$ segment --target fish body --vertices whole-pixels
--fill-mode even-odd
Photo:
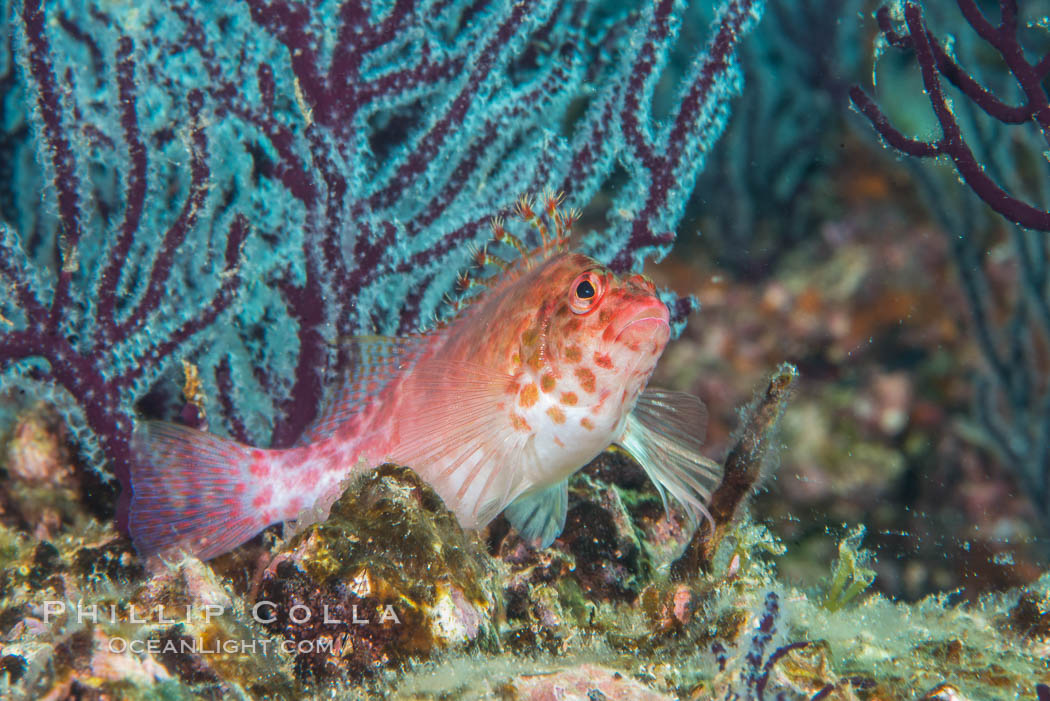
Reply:
[[[643,465],[664,498],[670,493],[692,516],[701,517],[719,468],[699,454],[706,415],[698,398],[645,388],[669,337],[668,311],[648,279],[638,274],[620,278],[592,258],[564,250],[565,237],[545,238],[544,245],[513,263],[446,326],[408,338],[364,337],[351,340],[355,369],[296,447],[278,450],[254,448],[193,429],[163,422],[146,422],[136,438],[140,458],[133,469],[129,529],[138,550],[147,555],[176,545],[206,559],[234,548],[273,523],[295,520],[310,507],[325,509],[339,496],[340,485],[354,472],[389,461],[411,467],[435,489],[465,528],[481,528],[502,512],[534,544],[546,547],[562,531],[567,510],[567,479],[613,443],[619,443]],[[562,231],[565,220],[548,199],[548,211]]]

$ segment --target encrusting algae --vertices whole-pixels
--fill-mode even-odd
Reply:
[[[305,529],[281,548],[263,573],[255,596],[268,620],[265,627],[287,639],[310,642],[311,651],[297,656],[297,670],[312,678],[357,677],[378,673],[385,665],[433,655],[449,649],[498,649],[497,622],[499,611],[497,567],[484,553],[483,543],[465,533],[439,497],[409,468],[385,465],[353,482],[333,505],[328,520]]]

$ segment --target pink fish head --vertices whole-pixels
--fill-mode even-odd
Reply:
[[[656,294],[654,285],[646,276],[635,274],[621,278],[593,259],[577,254],[569,254],[556,261],[566,272],[557,278],[564,279],[575,273],[567,283],[550,291],[555,298],[546,337],[551,362],[588,368],[595,374],[596,379],[612,383],[624,382],[635,385],[631,378],[642,377],[642,385],[655,366],[669,339],[669,311]]]
[[[509,370],[518,377],[516,411],[520,424],[536,431],[549,452],[544,461],[556,475],[571,465],[574,469],[618,438],[627,416],[644,387],[668,341],[670,332],[668,309],[657,295],[652,281],[641,275],[619,276],[595,260],[578,253],[557,253],[520,277],[512,294],[504,295],[505,314],[494,314],[493,327],[511,326],[516,328]]]

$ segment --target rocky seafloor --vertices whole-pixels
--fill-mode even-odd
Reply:
[[[796,373],[784,365],[745,411],[726,460],[727,478],[712,499],[713,520],[694,534],[688,523],[664,517],[664,506],[638,466],[614,450],[599,457],[572,481],[567,528],[551,547],[537,552],[500,519],[482,533],[464,532],[436,494],[407,467],[384,465],[352,482],[324,520],[299,530],[271,530],[233,553],[205,563],[191,557],[143,560],[97,508],[64,443],[62,427],[44,407],[28,404],[5,434],[0,532],[0,698],[31,699],[333,698],[478,699],[1050,699],[1050,573],[1024,586],[967,600],[942,593],[911,603],[892,601],[869,587],[876,572],[861,529],[844,534],[819,586],[796,587],[779,574],[788,551],[766,527],[752,522],[746,505],[756,482],[778,453],[777,431]]]

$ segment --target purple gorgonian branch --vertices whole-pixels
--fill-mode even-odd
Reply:
[[[560,189],[573,206],[597,211],[578,246],[619,270],[635,269],[668,252],[705,155],[724,128],[731,100],[743,87],[735,49],[762,13],[761,0],[723,0],[712,12],[707,45],[689,50],[688,66],[673,70],[666,65],[688,11],[680,0],[629,3],[576,0],[402,0],[336,3],[247,0],[242,3],[145,3],[134,6],[74,0],[23,0],[2,21],[11,47],[0,59],[0,97],[10,117],[0,124],[0,147],[12,154],[0,181],[0,377],[7,388],[52,400],[74,427],[76,442],[99,449],[89,464],[124,475],[133,423],[140,417],[195,419],[179,397],[183,361],[196,366],[210,430],[256,445],[290,446],[312,422],[340,366],[343,338],[356,334],[403,334],[421,331],[447,311],[446,297],[471,261],[471,248],[486,243],[491,217],[508,212],[522,194]],[[665,116],[654,115],[658,84],[678,85]],[[691,299],[664,293],[679,327],[693,306]]]
[[[896,23],[889,7],[881,6],[876,15],[881,34],[891,47],[913,51],[920,70],[923,86],[940,130],[940,138],[927,140],[908,137],[897,128],[869,95],[857,85],[850,90],[851,102],[870,122],[886,143],[903,153],[918,158],[949,157],[960,176],[971,189],[997,213],[1021,226],[1042,231],[1050,231],[1050,212],[1007,191],[991,177],[966,140],[942,79],[946,80],[989,117],[1007,125],[1035,125],[1050,148],[1050,107],[1045,83],[1050,71],[1050,53],[1030,60],[1021,42],[1017,0],[1000,0],[1000,23],[994,26],[973,0],[956,0],[962,15],[975,33],[995,50],[1023,96],[1020,104],[1011,104],[985,87],[959,63],[947,46],[929,31],[920,6],[913,2],[903,2],[903,27]]]
[[[199,223],[210,178],[208,137],[203,126],[203,94],[193,89],[186,96],[186,108],[193,119],[184,132],[184,145],[189,157],[190,184],[178,212],[162,231],[143,231],[141,218],[146,205],[149,158],[139,124],[138,76],[133,58],[136,48],[132,38],[123,35],[113,42],[114,92],[119,109],[114,127],[122,134],[126,169],[122,186],[127,201],[118,222],[99,243],[91,229],[91,214],[84,205],[86,188],[84,168],[75,144],[87,137],[115,149],[113,141],[70,106],[71,72],[58,73],[46,24],[47,10],[39,0],[26,0],[18,10],[17,24],[23,42],[23,65],[42,139],[41,155],[56,201],[55,268],[43,271],[36,266],[26,241],[8,224],[0,220],[0,280],[13,299],[16,313],[0,322],[0,363],[7,391],[22,389],[52,402],[63,411],[77,438],[100,449],[116,477],[122,480],[127,473],[134,419],[131,402],[170,360],[201,342],[201,335],[229,310],[240,282],[240,253],[250,228],[243,214],[227,218],[221,251],[205,256],[207,268],[218,272],[213,284],[186,303],[193,305],[180,316],[170,320],[167,296],[175,271],[185,264],[180,247]],[[133,278],[128,272],[129,258],[147,235],[153,239]],[[40,231],[32,231],[29,238],[40,239]]]

